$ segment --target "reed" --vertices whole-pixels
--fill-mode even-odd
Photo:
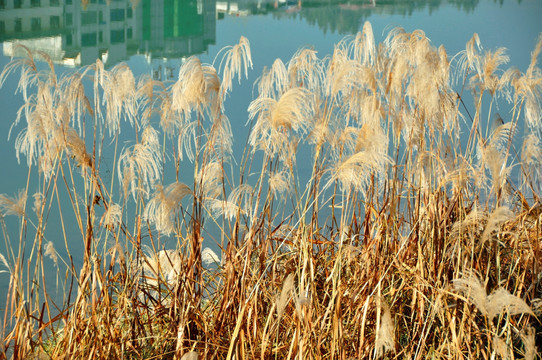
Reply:
[[[7,251],[0,259],[9,281],[0,340],[0,358],[348,359],[353,358],[538,358],[542,341],[540,315],[542,250],[540,145],[542,74],[537,62],[542,43],[541,34],[526,72],[503,68],[508,60],[505,50],[483,51],[477,34],[466,45],[466,50],[450,58],[443,47],[436,48],[421,31],[392,30],[382,44],[375,43],[370,23],[364,24],[363,31],[338,43],[332,55],[320,59],[312,49],[301,49],[287,62],[276,59],[255,83],[256,94],[248,109],[248,138],[242,155],[233,152],[233,133],[223,105],[236,83],[253,67],[248,39],[221,50],[213,66],[193,57],[184,63],[175,82],[136,79],[125,64],[106,70],[101,62],[59,78],[50,60],[48,70],[38,70],[34,54],[11,61],[0,75],[0,83],[19,72],[19,90],[25,102],[14,122],[16,156],[27,159],[29,183],[15,195],[0,195],[0,220]],[[60,230],[47,225],[52,213],[60,220]],[[54,285],[48,276],[53,267],[57,273]],[[61,289],[61,297],[53,296],[52,287]],[[34,194],[33,212],[26,201]]]

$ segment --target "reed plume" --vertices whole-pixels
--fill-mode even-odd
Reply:
[[[112,228],[121,224],[122,216],[122,209],[120,205],[114,203],[109,205],[107,209],[104,213],[100,222],[100,225],[105,227],[108,228]]]
[[[242,35],[238,44],[226,47],[220,51],[224,53],[219,65],[218,68],[223,74],[221,89],[222,100],[232,88],[232,82],[235,76],[237,76],[240,84],[241,77],[244,73],[245,78],[248,78],[248,69],[252,67],[252,60],[250,48],[250,44],[247,38]],[[217,57],[221,54],[219,53]]]
[[[253,190],[252,186],[243,183],[231,191],[226,200],[213,199],[211,208],[216,215],[220,217],[222,216],[228,219],[232,220],[239,215],[246,215],[250,210],[252,206],[251,202]]]
[[[527,326],[520,334],[524,347],[523,353],[525,360],[533,360],[537,357],[536,335],[536,331],[532,326]]]
[[[203,65],[199,59],[195,57],[191,57],[180,67],[178,81],[171,87],[171,109],[178,117],[178,121],[173,123],[173,129],[170,129],[168,118],[164,123],[166,131],[176,130],[184,126],[191,119],[191,115],[193,111],[201,115],[206,110],[210,111],[211,116],[215,116],[220,109],[221,103],[218,93],[220,84],[216,71],[212,66],[207,65]]]
[[[506,207],[502,206],[497,208],[489,215],[487,223],[481,238],[482,244],[490,239],[493,232],[498,229],[499,226],[506,221],[513,219],[515,214],[510,210]]]
[[[10,269],[10,267],[5,257],[1,252],[0,255],[0,264],[1,262],[3,266],[8,269],[8,271],[4,270],[0,270],[0,273],[5,273],[9,271]]]
[[[511,82],[515,90],[514,101],[517,102],[524,101],[524,108],[526,123],[530,129],[540,131],[542,124],[542,109],[540,100],[542,96],[542,72],[538,64],[538,58],[542,48],[542,34],[538,36],[535,48],[531,54],[531,61],[525,74],[519,74],[512,79]]]
[[[506,310],[510,315],[525,314],[534,315],[530,307],[521,299],[509,293],[506,289],[500,288],[496,290],[489,295],[486,292],[485,287],[481,282],[477,275],[471,272],[466,274],[461,279],[454,279],[453,284],[456,291],[466,296],[469,302],[473,303],[482,314],[491,320],[500,315]]]
[[[45,248],[44,256],[48,256],[54,263],[56,268],[57,266],[58,268],[58,256],[56,251],[54,247],[54,243],[52,241],[48,241],[45,247]]]
[[[207,265],[218,264],[222,263],[218,255],[211,249],[207,247],[205,248],[204,248],[201,255],[202,259],[202,262]]]
[[[385,174],[385,166],[393,162],[385,152],[367,150],[365,151],[360,151],[348,157],[338,164],[333,171],[332,179],[340,182],[343,191],[355,190],[364,192],[370,184],[371,176],[376,176],[378,177]]]
[[[312,113],[311,98],[310,93],[302,88],[292,88],[286,92],[277,100],[270,98],[261,97],[251,102],[248,109],[249,113],[249,120],[256,120],[253,130],[250,135],[249,142],[254,150],[261,149],[265,151],[269,156],[278,155],[281,160],[291,159],[293,154],[288,151],[293,140],[296,134],[304,134],[310,126]]]
[[[294,274],[290,273],[285,279],[283,283],[282,289],[279,296],[278,296],[276,301],[277,315],[279,319],[281,318],[289,301],[291,297],[291,293],[294,287]]]
[[[104,118],[105,122],[105,126],[108,130],[110,135],[115,134],[120,130],[120,122],[123,117],[132,126],[137,118],[136,81],[130,68],[125,64],[122,63],[117,65],[109,71],[103,70],[103,65],[96,68],[95,75],[104,92],[103,99],[107,116]],[[101,64],[98,59],[97,64]]]
[[[388,304],[383,300],[379,298],[377,301],[379,302],[379,307],[381,308],[380,321],[377,328],[375,344],[375,358],[381,358],[386,352],[391,351],[395,348],[394,324]]]
[[[144,279],[149,286],[153,287],[157,287],[161,284],[166,284],[172,287],[175,285],[177,278],[180,274],[182,262],[182,258],[180,254],[177,250],[161,250],[155,253],[148,248],[148,252],[145,256],[142,266]]]
[[[289,84],[288,73],[287,69],[285,65],[281,59],[276,59],[273,63],[270,69],[264,69],[262,74],[257,81],[258,85],[258,92],[260,96],[267,98],[277,98],[281,96],[288,88]]]
[[[149,125],[143,131],[141,135],[141,141],[131,147],[125,148],[119,158],[118,167],[118,171],[119,181],[124,190],[125,197],[130,193],[135,200],[137,193],[142,193],[148,198],[151,185],[158,181],[162,170],[160,154],[160,145],[157,131]]]
[[[316,94],[322,90],[325,82],[324,73],[324,69],[322,63],[318,58],[314,49],[308,48],[302,48],[295,53],[290,60],[287,67],[289,79],[289,88],[291,89],[297,87],[303,87]]]
[[[183,198],[193,193],[192,190],[186,185],[182,183],[176,182],[169,185],[165,188],[161,185],[156,185],[154,194],[150,201],[147,204],[143,213],[143,218],[155,226],[158,231],[167,235],[175,232],[175,217],[177,212],[181,206],[181,202]]]
[[[12,197],[8,196],[4,194],[0,194],[0,209],[3,216],[13,215],[21,217],[25,216],[25,210],[27,197],[27,193],[24,189],[20,189],[18,194]]]

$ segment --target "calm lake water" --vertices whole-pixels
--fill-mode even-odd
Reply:
[[[507,48],[511,64],[525,72],[538,35],[542,30],[542,0],[437,0],[427,1],[375,0],[353,1],[328,0],[291,2],[258,0],[223,1],[207,0],[140,0],[133,3],[126,0],[111,1],[109,5],[103,0],[91,0],[85,7],[77,0],[1,0],[0,5],[0,36],[3,52],[0,56],[0,67],[4,67],[13,56],[21,55],[15,46],[20,43],[32,50],[44,51],[54,60],[58,74],[93,63],[100,57],[108,69],[121,62],[126,62],[137,76],[147,74],[159,80],[175,79],[180,66],[188,56],[197,55],[203,62],[212,63],[221,48],[236,44],[243,35],[250,41],[254,67],[247,80],[235,84],[231,95],[226,103],[227,113],[233,126],[237,149],[244,147],[246,137],[247,107],[254,97],[252,85],[261,73],[264,66],[270,66],[277,57],[287,61],[300,47],[309,46],[317,50],[320,58],[332,53],[335,44],[345,36],[360,31],[365,21],[371,22],[377,43],[382,41],[391,29],[402,26],[407,32],[422,29],[435,46],[443,44],[451,57],[463,49],[467,41],[477,32],[485,49]],[[0,90],[0,193],[13,195],[26,186],[28,171],[25,160],[17,161],[14,148],[16,134],[23,128],[19,125],[8,140],[8,134],[18,110],[23,103],[21,94],[15,94],[18,76],[10,76]],[[12,247],[17,248],[18,219],[11,216],[5,218]],[[8,275],[0,272],[0,309],[8,286]],[[58,227],[52,214],[47,236],[53,241]],[[0,233],[0,253],[6,253],[6,233]],[[75,238],[80,238],[76,226],[68,227],[68,235],[72,232]],[[82,255],[81,245],[74,244],[74,256]],[[58,235],[57,250],[62,253],[63,242]]]

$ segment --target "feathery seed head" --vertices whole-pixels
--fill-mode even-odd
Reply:
[[[467,239],[477,238],[477,237],[482,230],[483,224],[486,220],[488,216],[486,212],[479,210],[478,206],[475,205],[471,211],[467,215],[464,219],[459,219],[453,224],[452,229],[450,235],[455,238],[461,237]],[[469,273],[465,275],[469,278],[469,279],[475,275]]]
[[[9,215],[24,216],[25,210],[25,206],[27,198],[27,194],[25,190],[21,189],[18,194],[12,197],[2,194],[0,194],[0,215],[6,216]]]
[[[459,293],[465,296],[469,302],[475,305],[478,309],[484,316],[488,316],[489,312],[487,304],[487,293],[484,284],[480,280],[478,276],[473,272],[466,272],[461,279],[453,279],[454,290]]]
[[[105,125],[109,130],[110,135],[116,134],[120,128],[120,121],[123,116],[130,124],[134,123],[137,113],[135,79],[131,70],[126,64],[122,63],[115,66],[111,71],[100,70],[98,76],[101,80],[101,85],[104,92],[103,100],[106,107]]]
[[[221,261],[218,255],[211,249],[207,247],[202,250],[201,256],[202,262],[202,263],[208,266],[211,265],[215,264],[219,264],[222,262]]]
[[[142,265],[143,269],[143,274],[147,283],[152,287],[156,287],[163,284],[165,285],[174,286],[177,278],[180,274],[183,260],[181,253],[177,250],[161,250],[156,253],[149,249],[147,249],[147,254],[145,255],[144,262]]]
[[[107,210],[104,213],[101,220],[100,224],[105,227],[107,228],[111,228],[116,225],[120,224],[122,216],[122,209],[120,205],[114,203],[110,203]]]
[[[210,199],[211,203],[211,209],[216,216],[223,216],[231,221],[239,215],[246,215],[249,211],[251,207],[251,196],[253,192],[253,188],[247,184],[242,184],[233,190],[229,195],[227,200],[214,199]]]
[[[111,264],[126,264],[126,258],[124,252],[120,243],[116,242],[114,242],[108,250],[108,252],[111,257]]]
[[[160,153],[160,147],[157,130],[148,125],[144,130],[141,136],[141,141],[133,146],[124,149],[119,158],[118,167],[119,181],[123,188],[126,195],[130,191],[135,200],[137,193],[142,193],[145,197],[149,194],[151,185],[158,181],[162,168]]]
[[[45,197],[42,192],[37,192],[33,194],[34,201],[33,208],[34,212],[39,216],[39,215],[42,210],[43,205],[44,207]]]
[[[509,293],[506,289],[500,288],[488,296],[484,286],[478,277],[474,272],[466,272],[462,278],[453,280],[454,288],[456,291],[466,296],[468,301],[474,304],[482,314],[492,320],[498,315],[500,315],[504,310],[508,311],[510,315],[524,314],[534,315],[531,308],[521,299]]]
[[[499,288],[487,297],[487,305],[488,315],[491,320],[506,310],[510,315],[525,314],[534,315],[532,310],[526,302],[520,298],[511,294],[504,288]]]
[[[217,115],[221,106],[221,101],[218,92],[219,92],[220,82],[214,68],[208,65],[202,65],[200,61],[197,57],[190,57],[180,68],[178,80],[172,87],[171,92],[172,96],[171,103],[171,109],[177,113],[180,118],[179,122],[175,124],[177,128],[183,126],[190,118],[192,111],[202,113],[205,109],[209,110],[212,116]]]
[[[262,149],[270,154],[279,154],[284,161],[292,154],[283,152],[290,149],[290,144],[295,140],[295,134],[303,135],[311,124],[313,111],[313,99],[310,93],[306,90],[302,88],[292,88],[286,92],[277,100],[270,98],[264,98],[260,97],[250,103],[248,110],[249,112],[249,120],[256,118],[256,122],[249,138],[249,142],[254,151],[258,149]]]
[[[219,67],[223,74],[221,94],[222,92],[222,99],[231,90],[234,77],[237,76],[240,84],[242,74],[244,73],[245,78],[248,78],[248,68],[252,68],[252,61],[250,48],[250,44],[247,38],[243,36],[241,36],[238,44],[226,47],[220,51],[224,51],[224,54],[220,62]]]
[[[229,158],[233,151],[233,134],[230,122],[228,118],[225,114],[220,114],[214,118],[213,128],[212,129],[210,142],[215,145],[216,153],[220,156],[225,160]]]
[[[539,138],[534,134],[530,134],[525,137],[522,148],[522,162],[529,165],[532,162],[540,162],[542,159],[542,151],[540,148],[541,142]]]
[[[317,51],[309,48],[303,48],[296,52],[288,63],[288,70],[290,85],[289,83],[289,88],[299,87],[303,87],[314,93],[319,93],[321,89],[323,74],[322,66],[317,56]]]
[[[376,337],[375,342],[375,358],[379,358],[383,356],[386,352],[394,350],[395,346],[394,324],[389,307],[385,300],[380,297],[378,297],[376,301],[378,302],[382,312],[380,316],[380,322],[377,327]]]
[[[282,171],[272,173],[269,178],[269,186],[271,190],[275,197],[279,198],[280,196],[284,196],[289,193],[290,193],[291,189],[291,180],[288,172],[284,170]]]
[[[525,360],[535,360],[537,355],[536,336],[536,330],[532,326],[528,325],[519,333],[521,338],[524,346],[524,349],[523,353]]]
[[[46,244],[45,249],[44,256],[48,256],[51,260],[53,260],[55,267],[58,267],[58,256],[54,247],[54,245],[52,241],[48,241]]]
[[[530,134],[525,137],[523,142],[521,154],[521,159],[525,173],[531,174],[535,177],[540,174],[541,169],[540,165],[542,162],[542,148],[540,140],[535,134]]]
[[[86,150],[86,146],[84,141],[77,133],[73,128],[69,128],[66,135],[66,146],[72,157],[73,156],[79,166],[85,171],[92,166],[92,160],[90,156]]]
[[[285,65],[281,59],[276,59],[273,63],[271,69],[264,69],[263,73],[259,79],[257,80],[258,84],[258,90],[259,96],[263,97],[276,98],[280,97],[288,88],[288,73]]]
[[[308,135],[307,138],[308,143],[315,145],[318,147],[331,142],[332,140],[332,136],[330,124],[326,120],[322,115],[318,114],[319,115],[315,115],[315,119],[313,124],[312,129]]]
[[[352,51],[354,55],[353,58],[357,61],[364,65],[374,65],[376,58],[376,49],[374,36],[372,27],[370,21],[365,21],[364,26],[363,24],[362,32],[358,32],[352,44]]]
[[[386,173],[386,165],[391,164],[393,160],[384,152],[380,152],[368,150],[355,153],[336,165],[333,171],[332,180],[338,180],[340,183],[343,191],[355,190],[356,191],[364,191],[369,186],[371,179],[371,175],[375,175],[376,179],[382,178]]]
[[[362,125],[361,129],[359,130],[356,143],[355,152],[364,151],[372,151],[378,153],[386,153],[388,145],[388,137],[382,128],[379,124],[366,124],[368,123]]]
[[[143,214],[143,218],[155,226],[157,230],[167,235],[175,232],[175,219],[177,211],[180,209],[182,199],[186,196],[192,194],[192,190],[185,184],[178,182],[174,182],[166,187],[165,191],[162,185],[158,184],[152,198],[147,204]]]
[[[502,206],[497,208],[489,215],[487,224],[483,233],[481,239],[482,244],[489,240],[492,233],[503,223],[509,220],[513,219],[515,214],[505,206]]]
[[[511,351],[510,347],[503,338],[499,337],[496,333],[493,337],[493,349],[494,353],[502,359],[505,360],[511,359]]]
[[[222,165],[219,162],[213,161],[212,162],[204,164],[200,169],[196,175],[195,181],[198,186],[200,191],[204,194],[206,198],[213,199],[217,198],[222,192],[222,185],[224,177],[224,173]]]
[[[285,310],[290,298],[291,293],[294,288],[294,273],[290,273],[286,278],[283,283],[282,290],[276,301],[277,313],[277,317],[280,319]]]

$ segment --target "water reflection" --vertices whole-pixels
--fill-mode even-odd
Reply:
[[[206,52],[209,46],[216,42],[216,23],[227,16],[246,16],[271,13],[276,17],[299,17],[325,31],[344,33],[356,33],[365,20],[374,15],[411,15],[415,11],[426,9],[430,12],[443,5],[450,5],[469,13],[478,5],[479,0],[421,0],[417,1],[393,0],[250,0],[227,1],[205,0],[86,0],[0,0],[0,39],[3,43],[3,53],[7,56],[21,56],[24,52],[13,45],[22,44],[34,51],[44,51],[55,63],[70,66],[78,66],[90,64],[100,59],[109,67],[136,54],[146,55],[147,61],[179,59],[192,55]],[[161,80],[172,78],[174,65],[164,64],[153,66],[153,76]]]
[[[341,0],[332,1],[320,0],[315,0],[311,1],[301,1],[297,4],[285,4],[285,11],[279,11],[274,14],[278,17],[298,17],[306,21],[308,24],[317,26],[325,32],[337,32],[341,34],[349,34],[356,33],[361,27],[366,20],[373,16],[390,16],[394,15],[405,16],[410,16],[417,11],[427,10],[429,15],[443,5],[454,7],[461,11],[468,13],[472,12],[479,4],[479,0],[423,0],[419,1],[413,0],[361,0],[357,1]]]
[[[143,54],[150,60],[154,58],[180,58],[206,51],[209,45],[215,43],[216,25],[216,0],[143,0],[136,2],[125,0],[110,1],[100,0],[91,0],[86,4],[76,0],[5,0],[0,2],[0,40],[4,42],[4,56],[19,56],[15,44],[22,44],[32,50],[45,52],[56,63],[71,66],[87,65],[101,59],[107,66],[111,66],[136,54]],[[166,67],[159,76],[171,76],[171,72]]]

